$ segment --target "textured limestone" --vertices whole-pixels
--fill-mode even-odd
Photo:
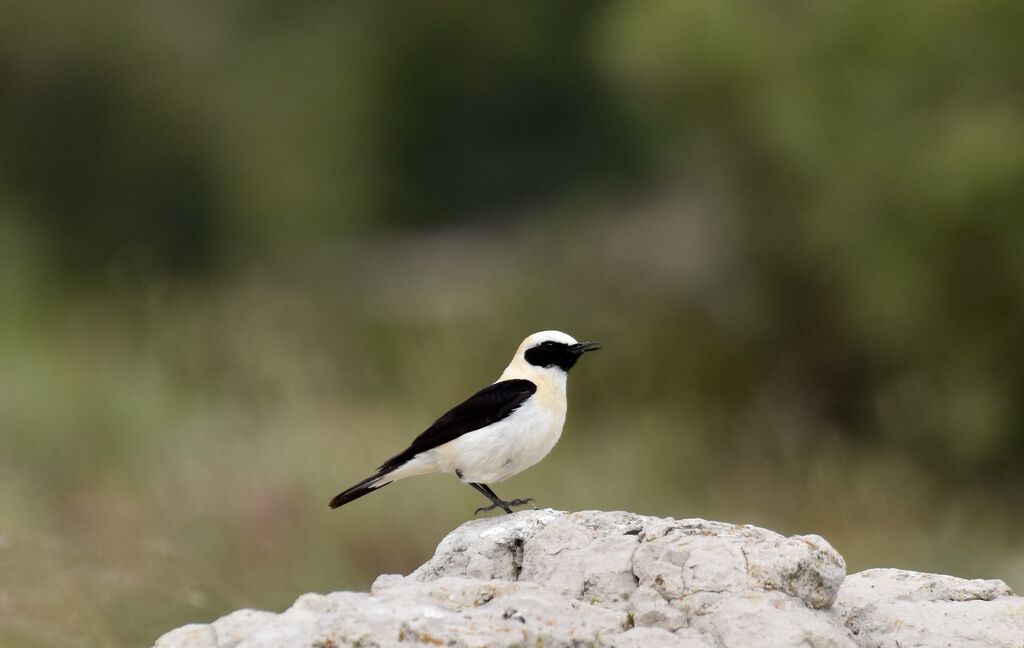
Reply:
[[[408,576],[381,575],[368,593],[306,594],[282,614],[243,610],[206,625],[187,625],[158,639],[156,648],[229,648],[436,645],[459,646],[680,646],[685,648],[802,647],[1010,646],[1024,648],[1024,606],[1000,581],[974,581],[891,570],[873,570],[844,579],[844,560],[826,541],[816,535],[785,537],[764,529],[694,519],[676,520],[619,512],[535,510],[467,522],[445,537],[430,560]]]
[[[846,625],[862,646],[873,648],[911,648],[941,646],[954,646],[958,648],[1024,648],[1024,598],[1015,596],[1004,582],[997,580],[968,580],[947,576],[892,569],[872,569],[849,576],[840,592],[836,607],[841,613]]]

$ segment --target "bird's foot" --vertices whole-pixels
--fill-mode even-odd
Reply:
[[[474,517],[482,512],[486,512],[500,507],[502,509],[508,514],[512,513],[511,507],[527,505],[528,504],[535,501],[533,498],[528,498],[524,499],[517,499],[509,501],[497,501],[489,506],[478,508],[474,513]]]
[[[474,511],[474,517],[482,512],[486,512],[498,508],[499,504],[496,503],[489,506],[479,508]],[[503,502],[501,507],[507,512],[505,513],[512,513],[511,509]]]

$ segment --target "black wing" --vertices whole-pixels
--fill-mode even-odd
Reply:
[[[389,484],[387,475],[418,454],[448,442],[468,432],[480,429],[507,417],[536,392],[536,385],[528,380],[517,379],[498,382],[483,389],[443,415],[413,441],[409,448],[382,464],[375,474],[340,493],[331,500],[330,507],[336,508]]]
[[[497,382],[481,390],[443,415],[425,431],[415,438],[409,448],[386,461],[380,468],[380,473],[390,472],[418,454],[437,447],[471,431],[477,430],[506,418],[536,392],[537,388],[532,381],[521,379],[514,379]]]

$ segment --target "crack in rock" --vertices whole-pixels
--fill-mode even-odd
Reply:
[[[521,575],[523,569],[524,549],[524,540],[521,538],[515,538],[511,544],[512,578],[513,581],[518,581]]]

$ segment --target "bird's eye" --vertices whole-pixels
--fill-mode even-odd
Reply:
[[[547,341],[542,344],[543,348],[547,350],[551,350],[555,348],[555,343],[551,341]]]

